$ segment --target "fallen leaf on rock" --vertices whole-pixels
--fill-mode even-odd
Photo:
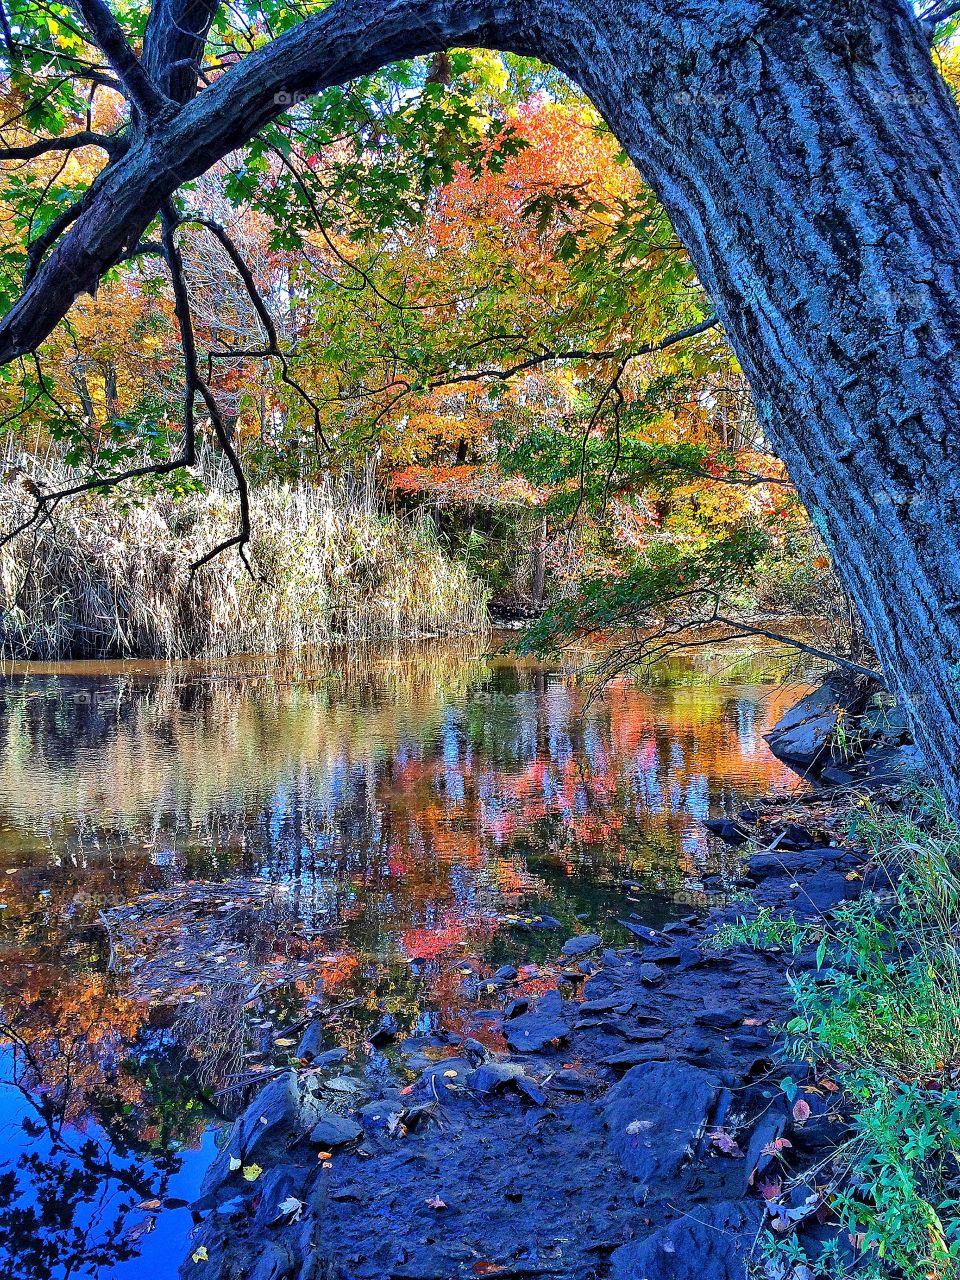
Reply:
[[[255,1163],[243,1167],[242,1172],[244,1179],[251,1182],[257,1180],[263,1172],[262,1167]]]
[[[299,1220],[302,1214],[304,1207],[304,1202],[293,1196],[290,1196],[281,1202],[278,1208],[281,1215],[290,1219],[291,1223]]]
[[[205,1246],[200,1246],[192,1255],[192,1261],[195,1263],[205,1262],[209,1260],[207,1250]]]
[[[438,1196],[428,1198],[425,1202],[429,1208],[437,1210],[443,1209],[447,1207],[445,1202]]]
[[[809,1119],[811,1114],[811,1109],[808,1103],[802,1099],[798,1099],[794,1104],[792,1110],[793,1117],[796,1122],[802,1123]]]
[[[792,1142],[784,1137],[780,1137],[767,1144],[762,1148],[762,1154],[773,1156],[784,1150],[792,1148]]]
[[[320,1151],[317,1156],[318,1160],[323,1161],[330,1161],[332,1158],[332,1153],[325,1151]]]
[[[229,1160],[229,1168],[231,1172],[235,1172],[241,1168],[242,1162],[240,1158],[233,1156],[231,1156]]]
[[[734,1138],[723,1129],[718,1129],[710,1134],[710,1142],[723,1153],[734,1158],[742,1158],[744,1154]]]

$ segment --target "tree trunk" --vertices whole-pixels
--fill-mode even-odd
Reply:
[[[0,328],[0,360],[9,360],[40,343],[80,291],[89,289],[140,235],[165,197],[280,115],[295,95],[341,83],[393,60],[462,45],[483,45],[541,57],[567,72],[590,95],[660,198],[687,246],[751,383],[762,420],[869,625],[871,637],[954,811],[960,814],[960,531],[957,520],[960,290],[960,119],[906,0],[475,0],[339,0],[251,54],[180,108],[171,103],[153,121],[132,128],[130,148],[96,182],[79,216]],[[161,81],[162,23],[153,22],[144,61]],[[200,0],[162,0],[171,21]]]
[[[578,77],[660,197],[726,327],[752,386],[761,420],[865,618],[874,645],[954,812],[960,813],[960,437],[960,279],[960,119],[906,4],[852,0],[802,5],[698,2],[681,5],[683,16],[637,24],[617,50],[592,36],[598,54]]]
[[[546,562],[547,540],[548,536],[547,519],[546,515],[536,514],[531,534],[531,603],[536,610],[543,608],[545,595]]]

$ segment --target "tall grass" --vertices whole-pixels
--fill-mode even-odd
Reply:
[[[429,520],[402,518],[386,513],[369,478],[358,483],[330,478],[315,486],[267,486],[252,493],[251,577],[235,553],[228,552],[190,578],[189,564],[235,530],[236,500],[217,486],[176,498],[162,493],[123,503],[114,495],[91,495],[60,507],[33,531],[0,548],[0,655],[8,658],[139,657],[166,659],[291,651],[336,640],[394,639],[475,631],[486,626],[486,591],[462,563],[446,555]],[[0,480],[0,530],[13,528],[29,509],[30,498],[20,473]],[[45,475],[44,487],[55,487],[63,478]]]

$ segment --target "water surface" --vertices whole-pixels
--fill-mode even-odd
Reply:
[[[557,981],[552,959],[568,933],[592,927],[614,943],[626,936],[616,921],[632,915],[654,926],[704,908],[736,872],[736,860],[704,832],[702,818],[732,814],[758,795],[798,786],[797,778],[772,758],[761,735],[807,687],[789,659],[772,649],[697,651],[660,664],[640,683],[622,678],[592,702],[571,673],[489,654],[490,642],[464,641],[322,655],[295,671],[252,660],[217,665],[81,664],[11,668],[0,681],[0,1272],[19,1280],[86,1275],[161,1280],[176,1276],[192,1219],[187,1206],[250,1075],[289,1062],[310,1009],[337,1005],[328,1043],[343,1043],[366,1070],[383,1064],[366,1037],[386,1013],[405,1031],[485,1034],[483,978],[502,963],[541,962],[530,984]],[[562,922],[560,931],[536,927],[547,914]]]

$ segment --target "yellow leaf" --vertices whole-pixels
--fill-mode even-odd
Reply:
[[[192,1255],[192,1259],[194,1263],[204,1262],[209,1260],[207,1250],[205,1246],[200,1246]]]
[[[243,1167],[242,1171],[244,1179],[251,1182],[259,1178],[263,1171],[261,1166],[255,1163]]]

